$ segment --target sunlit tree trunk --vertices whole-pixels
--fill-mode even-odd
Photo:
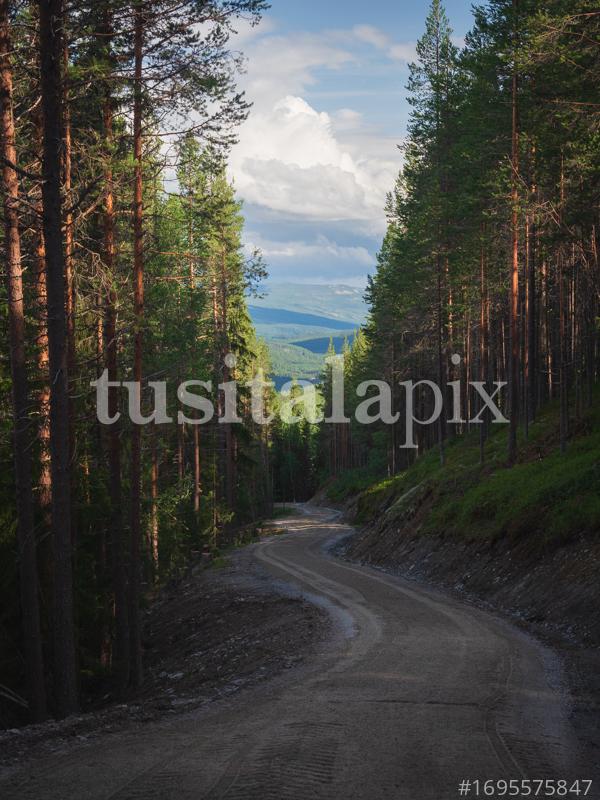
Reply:
[[[133,379],[139,387],[141,401],[143,342],[142,326],[144,321],[144,253],[143,230],[143,159],[142,136],[142,82],[144,19],[144,8],[142,2],[136,2],[134,10],[134,118],[133,126],[135,170],[134,177],[133,223],[134,227],[134,269],[133,273],[134,295],[134,314],[135,322]],[[141,525],[141,487],[142,475],[141,452],[141,427],[133,423],[131,438],[131,500],[130,567],[130,681],[133,687],[138,687],[142,680],[141,635],[140,609],[141,553],[142,530]]]
[[[41,633],[32,482],[31,441],[31,422],[28,411],[29,398],[25,341],[25,322],[19,220],[19,180],[17,172],[10,165],[17,162],[13,108],[13,90],[8,0],[0,0],[0,137],[3,161],[2,173],[3,205],[5,232],[4,247],[7,288],[14,429],[14,460],[15,472],[20,596],[25,664],[28,686],[28,696],[32,718],[39,721],[46,715],[46,700]]]
[[[536,212],[535,207],[528,226],[529,238],[527,284],[527,373],[528,383],[527,387],[528,397],[527,403],[528,421],[535,420],[537,408],[538,388],[538,366],[537,362],[538,340],[537,290],[536,273],[539,244],[536,220]],[[534,182],[531,191],[534,205],[537,201],[537,187]],[[535,148],[532,155],[535,167]]]
[[[40,60],[43,121],[43,222],[46,256],[49,362],[51,394],[50,411],[51,474],[52,480],[52,522],[54,565],[54,618],[53,622],[55,702],[60,716],[76,711],[78,704],[78,694],[75,649],[71,531],[71,512],[69,412],[67,351],[67,325],[65,307],[65,261],[63,233],[61,182],[62,89],[61,0],[38,0],[40,27]]]
[[[201,480],[200,430],[198,425],[193,425],[193,467],[194,471],[193,504],[194,511],[197,515],[200,510],[200,503],[202,487]],[[189,274],[190,286],[190,301],[192,304],[195,288],[195,262],[193,253],[194,243],[193,210],[193,194],[190,180],[188,210],[189,214],[188,225]],[[193,306],[189,311],[193,315]]]
[[[519,176],[519,140],[518,117],[518,94],[519,80],[516,62],[513,66],[512,89],[512,108],[511,189],[512,217],[511,222],[512,251],[510,274],[509,313],[510,341],[509,368],[509,405],[510,415],[508,457],[509,463],[515,463],[517,456],[517,434],[519,415],[519,318],[518,312],[519,304],[519,192],[518,184]],[[516,60],[516,39],[518,4],[517,0],[513,0],[513,9],[515,30],[514,55]]]
[[[150,485],[151,505],[150,510],[149,551],[152,561],[152,569],[154,580],[158,580],[159,560],[159,524],[158,509],[159,487],[159,464],[157,434],[157,427],[155,423],[152,423],[151,438],[151,474]]]
[[[49,359],[48,350],[47,322],[45,316],[47,301],[45,251],[42,227],[42,209],[40,204],[39,211],[39,222],[36,226],[35,235],[35,263],[34,273],[38,323],[36,352],[38,372],[41,383],[37,398],[39,418],[38,437],[40,445],[39,450],[40,467],[38,485],[38,503],[44,520],[51,526],[51,485],[50,440],[49,412],[50,406],[50,388],[48,382]]]
[[[110,543],[112,582],[114,597],[115,639],[113,654],[113,667],[120,691],[125,689],[129,681],[129,616],[127,592],[127,573],[125,559],[125,536],[123,528],[120,427],[118,420],[107,429],[110,508]],[[112,165],[114,136],[113,127],[113,102],[110,85],[111,74],[106,77],[106,88],[104,100],[103,117],[106,162],[104,176],[105,190],[103,215],[104,259],[108,285],[105,294],[104,321],[104,355],[109,381],[118,381],[117,295],[115,287],[117,263],[116,254],[116,226],[113,169]],[[111,41],[113,33],[110,12],[106,11],[104,17],[105,47],[110,55]],[[109,416],[114,417],[118,411],[118,388],[111,387],[108,394]]]
[[[62,147],[63,167],[63,194],[65,198],[64,229],[66,301],[67,353],[67,359],[69,379],[73,381],[75,374],[76,357],[75,332],[76,301],[74,267],[74,216],[72,210],[72,131],[68,76],[69,57],[66,24],[65,0],[63,0],[62,25],[62,45],[63,67],[62,85],[63,97],[62,105],[63,123],[63,143]],[[71,391],[69,397],[69,421],[70,459],[73,463],[76,448],[75,439],[75,413],[74,404]],[[74,490],[74,470],[71,469],[72,493]],[[76,533],[76,522],[74,518],[72,526],[72,534]]]

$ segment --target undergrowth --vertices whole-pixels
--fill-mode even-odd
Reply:
[[[506,536],[515,541],[533,535],[534,546],[562,543],[582,535],[600,533],[600,405],[598,391],[593,406],[583,412],[580,419],[572,422],[572,434],[565,454],[559,451],[559,409],[556,403],[546,406],[530,426],[527,438],[521,429],[519,436],[519,456],[516,464],[509,469],[506,459],[508,430],[506,426],[494,426],[485,446],[485,461],[481,463],[478,430],[450,439],[446,446],[446,464],[441,466],[438,449],[429,450],[405,471],[391,478],[379,479],[364,470],[349,471],[341,476],[328,487],[328,497],[339,502],[358,495],[356,510],[357,521],[364,524],[377,518],[392,506],[402,506],[403,497],[413,498],[418,487],[421,506],[418,516],[419,531],[425,534],[441,534],[473,540],[480,539],[494,540]]]

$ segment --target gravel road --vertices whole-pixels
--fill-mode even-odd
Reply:
[[[137,733],[108,735],[87,746],[36,763],[0,787],[3,800],[193,800],[439,800],[457,797],[461,779],[558,779],[593,778],[592,768],[569,723],[570,697],[562,682],[560,666],[552,652],[516,628],[483,610],[406,580],[337,559],[328,553],[327,544],[350,531],[331,510],[304,506],[280,524],[290,532],[252,546],[251,557],[278,582],[293,585],[332,614],[332,632],[310,663],[203,710],[165,722],[151,723]]]

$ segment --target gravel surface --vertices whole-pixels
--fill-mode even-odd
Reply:
[[[263,541],[244,550],[238,575],[252,574],[259,585],[274,592],[289,584],[328,613],[332,626],[302,664],[189,712],[147,722],[136,731],[121,731],[96,739],[93,748],[85,745],[25,766],[0,783],[2,800],[250,800],[443,800],[457,797],[459,782],[465,779],[598,779],[598,763],[578,737],[570,719],[573,700],[559,660],[553,651],[495,614],[436,590],[372,568],[342,561],[329,554],[328,544],[352,530],[327,509],[301,508],[284,523],[290,533]],[[238,593],[246,594],[245,578],[239,578]]]

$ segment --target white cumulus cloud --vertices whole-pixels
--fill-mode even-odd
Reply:
[[[331,117],[326,112],[318,112],[300,97],[288,96],[278,101],[272,108],[254,112],[244,127],[240,144],[232,152],[231,167],[239,194],[248,201],[277,211],[327,220],[348,220],[363,222],[365,226],[380,230],[382,222],[382,208],[386,192],[393,181],[397,166],[394,162],[371,158],[355,158],[336,138]]]
[[[381,133],[360,111],[345,104],[335,107],[335,90],[326,108],[317,108],[306,100],[306,93],[317,88],[324,75],[343,76],[344,69],[360,69],[360,51],[365,44],[376,49],[385,60],[402,58],[395,43],[384,33],[370,26],[359,26],[350,30],[280,35],[270,29],[262,36],[256,36],[256,29],[243,32],[243,49],[249,61],[242,85],[254,105],[249,118],[240,129],[239,142],[231,153],[230,169],[238,195],[250,205],[269,212],[272,226],[279,219],[306,220],[307,242],[293,241],[263,248],[267,259],[274,259],[279,264],[306,263],[309,258],[322,258],[339,266],[346,260],[350,273],[360,268],[366,273],[373,263],[373,254],[385,229],[384,205],[386,194],[392,187],[400,165],[400,154],[393,139]],[[369,237],[373,244],[371,253],[363,246],[346,246],[353,234]],[[341,227],[345,242],[343,246],[330,239],[331,222]],[[315,241],[314,232],[320,222],[326,234]],[[265,239],[280,238],[266,234]]]

